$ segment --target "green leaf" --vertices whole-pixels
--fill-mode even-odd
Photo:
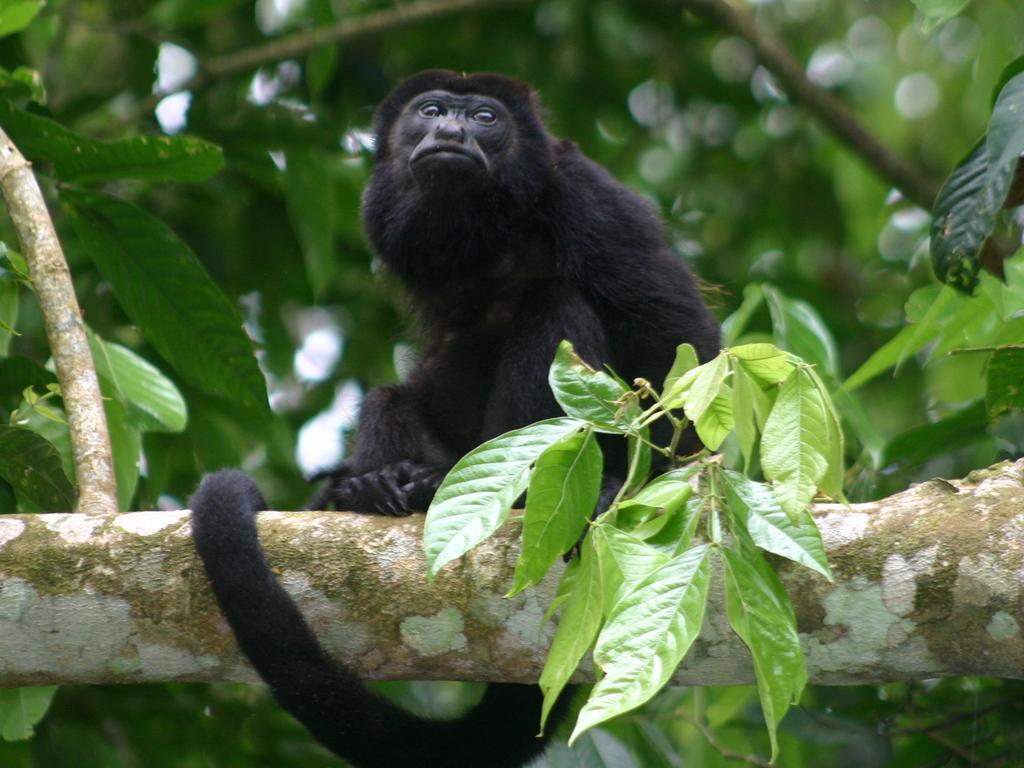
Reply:
[[[920,319],[912,325],[905,327],[893,338],[870,356],[868,360],[843,383],[842,390],[848,392],[853,391],[886,370],[898,366],[908,357],[914,354],[930,342],[941,329],[943,320],[948,314],[950,305],[957,306],[960,299],[954,291],[944,285],[940,290],[936,291],[931,287],[917,291],[908,302],[908,322],[915,322],[911,316],[912,304],[917,297],[918,303],[927,296],[931,300]]]
[[[97,372],[110,386],[113,394],[125,408],[129,423],[141,431],[182,432],[187,424],[187,406],[177,387],[154,366],[131,350],[90,333],[89,337],[90,347]]]
[[[711,451],[716,451],[733,429],[734,423],[732,404],[732,391],[728,385],[722,384],[718,394],[696,422],[694,426],[699,437],[706,447]]]
[[[639,706],[649,699],[669,680],[700,631],[706,603],[709,574],[710,550],[707,545],[701,545],[675,557],[650,574],[628,595],[618,602],[598,638],[594,653],[594,661],[604,672],[583,709],[570,739],[570,744],[589,728]]]
[[[11,340],[14,336],[18,335],[15,326],[17,320],[20,295],[20,284],[15,280],[0,279],[0,357],[6,357],[9,353]]]
[[[182,136],[140,136],[114,141],[101,141],[70,131],[55,121],[17,109],[6,99],[0,97],[0,123],[26,157],[33,162],[45,161],[52,164],[54,175],[64,181],[91,182],[127,179],[162,181],[202,182],[215,174],[223,166],[223,155],[220,147],[198,138]]]
[[[942,419],[910,429],[896,436],[886,443],[879,463],[887,472],[904,471],[920,465],[934,457],[948,452],[951,445],[962,446],[986,435],[985,430],[988,422],[986,405],[979,401]]]
[[[620,400],[628,393],[628,389],[607,373],[594,370],[576,354],[571,343],[564,339],[559,346],[549,372],[549,383],[556,400],[568,416],[592,423],[598,431],[619,433],[624,430],[619,426],[625,417]]]
[[[747,324],[764,302],[764,294],[759,283],[748,283],[743,290],[743,300],[739,308],[723,321],[721,330],[723,344],[730,346],[736,344],[742,336]]]
[[[740,364],[738,360],[734,360],[732,367],[732,395],[733,425],[744,462],[744,470],[749,473],[754,459],[759,431],[763,424],[758,417],[758,412],[763,410],[765,419],[770,411],[768,400],[761,388]]]
[[[741,553],[732,549],[722,548],[725,570],[727,615],[731,626],[751,651],[758,691],[772,747],[770,760],[774,762],[778,752],[777,728],[790,705],[798,702],[806,682],[806,670],[792,609],[778,579],[755,549]]]
[[[736,472],[724,470],[722,475],[727,507],[733,521],[743,527],[755,544],[765,550],[799,563],[833,581],[818,527],[807,510],[802,510],[797,520],[793,521],[780,506],[770,488],[764,484],[751,480]]]
[[[549,447],[538,458],[529,482],[520,555],[516,566],[514,583],[509,596],[540,580],[555,561],[578,542],[597,503],[601,487],[603,457],[592,430],[585,429],[569,435]]]
[[[0,397],[10,397],[20,395],[27,386],[45,390],[48,385],[57,383],[56,375],[34,361],[24,356],[14,356],[0,359]]]
[[[804,301],[789,298],[776,288],[765,285],[762,289],[766,298],[771,316],[776,344],[807,362],[816,365],[823,375],[831,379],[838,379],[840,370],[837,347],[830,331],[816,310]]]
[[[677,347],[675,359],[669,371],[664,380],[662,388],[663,393],[668,391],[676,381],[685,373],[695,368],[699,365],[699,360],[694,347],[688,343],[683,343]]]
[[[42,720],[46,713],[58,688],[57,686],[38,686],[40,687],[0,688],[0,737],[5,741],[18,741],[30,739],[34,733],[34,726]]]
[[[683,405],[685,414],[690,421],[696,423],[712,403],[722,390],[722,386],[729,371],[728,357],[725,353],[721,353],[712,360],[694,369],[695,377],[687,392],[685,401]],[[684,376],[676,384],[676,389],[688,378]]]
[[[943,23],[959,15],[966,7],[970,0],[911,0],[922,14],[922,32],[927,34]]]
[[[303,148],[290,148],[286,156],[287,165],[284,174],[285,197],[289,218],[301,244],[307,275],[315,298],[323,295],[330,286],[337,271],[337,262],[333,243],[336,205],[333,181],[326,153]]]
[[[736,360],[739,367],[763,387],[778,386],[786,379],[795,367],[788,354],[774,345],[766,343],[752,343],[728,348],[727,353]]]
[[[45,5],[44,0],[0,0],[0,37],[18,32],[27,27]],[[0,124],[4,123],[0,119]]]
[[[562,417],[539,422],[505,433],[482,444],[463,457],[447,475],[434,497],[427,514],[424,532],[424,545],[430,578],[434,577],[445,564],[460,557],[489,536],[503,523],[513,502],[528,488],[531,467],[544,451],[567,436],[581,429],[583,423],[577,419]]]
[[[51,443],[35,432],[23,427],[0,425],[0,476],[20,493],[46,511],[71,511],[75,501],[75,491],[63,468],[60,455]]]
[[[1008,346],[996,349],[988,363],[987,372],[985,402],[989,418],[994,419],[1013,409],[1024,409],[1024,346]]]
[[[256,362],[252,344],[243,330],[238,311],[221,292],[183,241],[159,220],[123,201],[102,195],[66,189],[62,192],[73,226],[127,315],[138,325],[147,339],[182,377],[205,392],[231,400],[255,412],[265,414],[268,408],[265,382]]]
[[[595,527],[592,535],[601,566],[604,600],[604,614],[609,615],[619,601],[655,570],[669,561],[670,557],[659,549],[649,545],[639,538],[614,526],[604,525]]]
[[[632,493],[646,482],[649,475],[652,463],[652,450],[649,444],[650,434],[649,427],[644,426],[636,433],[630,433],[627,437],[627,453],[629,460],[627,477],[624,483],[624,492],[628,494]]]
[[[12,71],[0,66],[0,91],[4,91],[16,98],[25,98],[42,105],[46,103],[46,97],[45,86],[40,73],[36,70],[26,66],[18,66]]]
[[[972,293],[978,283],[981,250],[996,226],[996,215],[1005,204],[1024,151],[1024,125],[1020,118],[1024,105],[1024,72],[1019,72],[1009,79],[1002,88],[993,108],[986,135],[956,167],[941,189],[933,209],[930,246],[934,270],[942,281],[965,293]]]
[[[552,644],[539,683],[544,695],[541,719],[541,731],[552,706],[582,659],[593,643],[600,626],[604,596],[601,569],[594,546],[593,537],[589,536],[583,542],[580,559],[570,564],[563,579],[572,578],[572,591],[565,603]]]
[[[141,433],[131,425],[125,407],[116,399],[107,396],[104,401],[104,406],[114,463],[119,509],[123,511],[132,509],[131,503],[139,480],[139,463],[142,453]]]
[[[765,476],[772,481],[775,493],[785,511],[796,521],[814,495],[827,471],[831,454],[827,408],[810,374],[803,368],[797,368],[783,384],[765,426],[761,441],[761,463]]]

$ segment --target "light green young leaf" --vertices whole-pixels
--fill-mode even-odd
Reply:
[[[667,521],[659,527],[654,526],[660,519],[651,520],[632,531],[633,535],[644,540],[647,544],[665,553],[670,557],[674,557],[688,549],[703,515],[705,501],[699,497],[691,497],[680,511],[668,517]]]
[[[687,342],[677,347],[675,359],[669,371],[664,380],[662,388],[663,393],[668,391],[672,386],[682,375],[698,366],[699,362],[696,352],[693,346]]]
[[[690,421],[696,423],[720,393],[722,386],[729,371],[728,355],[722,352],[712,360],[692,370],[697,374],[685,397],[684,412]],[[676,387],[688,377],[684,376],[677,383]]]
[[[728,385],[723,383],[720,387],[719,393],[701,415],[694,425],[699,438],[709,450],[716,451],[735,426],[732,407],[732,390]]]
[[[754,458],[760,426],[755,410],[755,401],[759,397],[766,401],[768,400],[757,384],[736,359],[732,361],[732,403],[734,428],[744,464],[744,471],[749,473]],[[765,408],[766,415],[770,409]]]
[[[737,361],[738,366],[764,387],[780,385],[789,375],[795,367],[789,354],[772,344],[764,343],[754,343],[732,347],[727,349],[728,354]]]
[[[828,468],[819,485],[820,489],[831,498],[839,500],[845,500],[844,489],[845,469],[844,460],[845,456],[844,437],[840,416],[824,382],[814,368],[808,368],[807,371],[826,409],[827,440],[829,448],[828,455]]]
[[[129,423],[141,431],[182,432],[187,422],[187,407],[183,397],[175,385],[158,369],[146,360],[127,348],[89,333],[90,347],[98,375],[109,383],[113,394],[126,409]]]
[[[653,479],[631,499],[631,501],[653,507],[662,509],[671,514],[680,508],[690,497],[693,491],[691,481],[698,471],[698,467],[692,465],[671,470]]]
[[[584,426],[581,420],[565,417],[538,422],[503,434],[480,445],[461,459],[447,475],[434,497],[426,518],[424,533],[424,545],[430,578],[434,577],[445,564],[461,556],[493,533],[504,521],[513,502],[527,489],[531,467],[541,454],[551,446]]]
[[[723,547],[722,552],[725,566],[727,615],[731,626],[751,651],[758,690],[772,748],[770,761],[774,761],[778,752],[777,728],[790,705],[798,702],[806,682],[806,668],[791,607],[780,605],[780,595],[786,598],[781,583],[756,550],[740,552]],[[759,561],[763,567],[756,567],[750,559]]]
[[[830,331],[816,310],[806,302],[788,297],[775,287],[766,285],[762,289],[766,298],[772,321],[774,337],[777,344],[807,362],[816,365],[829,380],[839,378],[839,360],[837,347]]]
[[[529,482],[520,555],[516,566],[514,583],[509,596],[539,581],[558,558],[577,543],[597,502],[601,487],[603,457],[592,429],[588,428],[569,435],[549,447],[538,458]]]
[[[831,582],[832,577],[819,530],[808,510],[802,510],[797,520],[793,521],[780,506],[770,488],[764,484],[751,480],[736,472],[724,470],[722,474],[727,509],[734,524],[740,525],[760,548],[803,565],[821,574]]]
[[[595,547],[598,554],[602,572],[605,615],[609,615],[618,601],[655,570],[669,561],[669,556],[634,536],[613,526],[604,525],[595,527],[593,533]]]
[[[559,346],[549,372],[549,383],[556,400],[568,416],[592,423],[598,431],[616,433],[624,431],[620,425],[625,415],[621,412],[623,408],[618,401],[628,393],[628,389],[609,374],[592,368],[576,354],[571,343],[564,339]]]
[[[828,469],[830,452],[827,408],[807,368],[796,368],[783,384],[765,426],[761,441],[761,461],[764,474],[773,484],[775,493],[782,507],[793,520],[798,520],[800,514],[817,490]]]
[[[570,744],[587,729],[645,703],[668,681],[699,633],[705,609],[709,574],[710,548],[702,544],[674,558],[650,574],[628,595],[618,602],[600,634],[594,653],[594,661],[604,672],[579,716]]]
[[[927,34],[946,21],[960,14],[971,0],[911,0],[922,14],[922,32]]]
[[[600,625],[604,600],[601,567],[594,547],[593,536],[588,536],[582,544],[578,568],[572,576],[572,590],[565,602],[556,633],[539,681],[544,697],[541,718],[541,732],[551,708],[581,660],[593,643]]]
[[[729,316],[723,322],[721,327],[723,344],[730,346],[735,344],[742,336],[747,324],[764,302],[764,294],[759,283],[748,283],[743,290],[743,299],[740,306]]]
[[[37,687],[0,688],[0,737],[5,741],[18,741],[30,739],[33,735],[35,725],[40,722],[46,713],[58,688],[57,686],[41,686]]]
[[[44,0],[0,0],[0,37],[16,33],[27,27],[45,5]]]

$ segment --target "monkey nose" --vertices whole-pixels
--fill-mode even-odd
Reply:
[[[449,119],[440,121],[435,130],[435,135],[438,140],[463,142],[466,134],[464,127],[458,121]]]

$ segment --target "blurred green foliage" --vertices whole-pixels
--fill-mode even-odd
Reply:
[[[567,137],[662,209],[674,245],[706,282],[721,319],[741,308],[730,324],[731,342],[770,339],[815,363],[837,398],[847,434],[850,500],[878,498],[923,478],[955,475],[1024,453],[1019,382],[1024,375],[1017,325],[1024,311],[1021,257],[1006,262],[1006,284],[983,272],[975,299],[936,286],[928,257],[929,213],[903,199],[781,90],[745,42],[682,13],[678,4],[576,0],[488,3],[225,73],[223,56],[348,18],[390,12],[381,2],[314,0],[53,0],[46,2],[0,2],[0,123],[32,161],[49,199],[87,322],[98,338],[162,371],[159,403],[122,402],[126,390],[105,379],[123,489],[135,487],[129,508],[179,507],[204,471],[231,465],[253,470],[276,507],[297,508],[309,494],[295,456],[299,444],[304,470],[339,453],[361,390],[398,377],[414,343],[400,290],[377,273],[359,228],[358,207],[371,159],[367,133],[373,107],[400,77],[427,67],[496,71],[532,82],[541,93],[554,134]],[[939,183],[985,134],[1001,71],[1023,52],[1024,6],[1014,0],[928,1],[760,0],[747,6],[761,31],[779,37],[818,84],[833,91],[880,140]],[[243,686],[165,686],[61,689],[31,741],[0,743],[0,766],[337,766],[257,689]],[[780,727],[786,766],[1012,765],[1024,759],[1021,685],[1009,681],[953,680],[844,689],[812,688]],[[572,752],[559,745],[548,756],[549,766],[724,766],[723,752],[767,754],[754,689],[665,692],[647,707],[591,734]],[[9,222],[0,217],[0,406],[4,415],[48,438],[67,457],[59,409],[49,407],[46,338]],[[241,321],[257,345],[273,413],[259,407],[260,378],[242,362],[235,378],[214,370],[213,334],[224,334],[225,361],[245,340],[223,327]],[[395,684],[394,695],[440,709],[465,704],[475,687]],[[33,500],[0,481],[0,510],[34,509]],[[998,219],[1000,237],[1019,244],[1019,211]],[[217,312],[201,319],[189,303],[198,297]],[[174,385],[187,405],[188,426],[181,427]],[[210,365],[189,364],[188,343],[208,358]],[[124,247],[119,259],[109,255],[109,237]],[[191,281],[154,297],[184,273]],[[87,149],[84,156],[67,153],[67,140]],[[173,92],[198,71],[189,94]],[[856,370],[856,386],[838,387]]]

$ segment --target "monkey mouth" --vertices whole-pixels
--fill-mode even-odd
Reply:
[[[414,165],[428,158],[433,158],[445,162],[452,160],[459,162],[463,159],[470,160],[481,169],[486,169],[486,164],[478,152],[474,152],[459,144],[449,143],[434,143],[424,147],[417,148],[410,158],[410,164]]]

